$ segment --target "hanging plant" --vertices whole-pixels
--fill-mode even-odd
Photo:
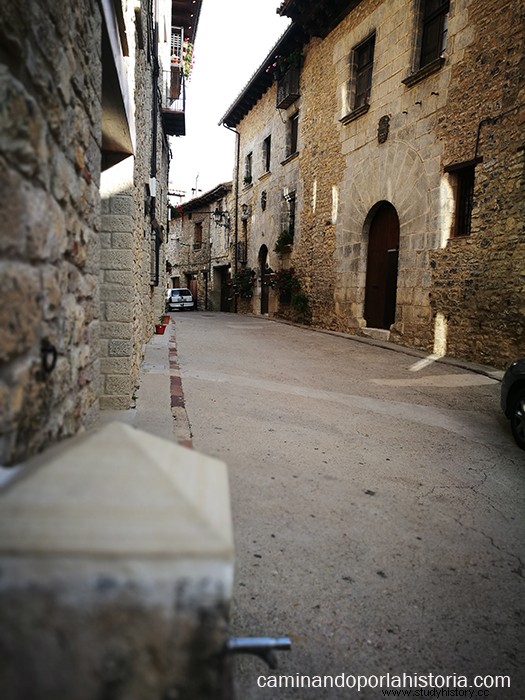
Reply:
[[[253,288],[257,279],[256,271],[251,268],[246,268],[234,274],[233,281],[233,286],[234,294],[246,299],[250,299],[253,295]]]
[[[300,280],[295,275],[294,267],[277,271],[275,278],[275,286],[279,293],[279,302],[289,304],[291,301],[292,295],[299,292],[301,288]]]
[[[276,54],[271,62],[266,69],[266,73],[271,72],[276,80],[278,80],[291,68],[299,68],[302,54],[300,50],[296,49],[287,55]]]
[[[182,58],[183,66],[182,68],[184,77],[189,80],[190,79],[194,64],[194,48],[192,43],[186,38],[183,45],[183,54]]]
[[[275,244],[274,248],[274,252],[279,254],[287,250],[289,246],[293,245],[293,233],[287,230],[283,230],[279,235]]]

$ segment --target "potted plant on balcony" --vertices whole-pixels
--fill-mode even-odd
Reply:
[[[275,55],[270,65],[266,69],[266,73],[271,72],[275,80],[280,80],[290,68],[299,68],[302,55],[300,50],[296,49],[286,56],[281,55],[279,54]]]
[[[193,68],[194,62],[194,51],[193,44],[186,38],[183,45],[182,68],[184,76],[188,81],[190,79]]]

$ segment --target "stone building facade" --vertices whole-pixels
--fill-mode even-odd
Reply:
[[[523,2],[475,2],[471,0],[333,0],[312,4],[297,0],[285,0],[278,10],[293,22],[223,118],[223,123],[239,133],[240,155],[237,166],[240,205],[248,205],[248,263],[259,270],[259,285],[250,310],[256,313],[290,313],[277,287],[265,290],[264,265],[268,265],[271,274],[290,267],[308,301],[308,319],[316,326],[346,332],[372,334],[438,354],[447,354],[502,367],[525,352],[524,306],[525,242],[523,235]],[[293,237],[284,248],[275,243],[292,221]],[[265,151],[271,143],[270,168]]]
[[[232,215],[235,209],[231,181],[219,185],[202,195],[173,208],[167,251],[170,287],[188,287],[193,295],[196,308],[203,310],[220,311],[233,311],[232,280],[236,263],[235,256],[235,222]],[[237,246],[238,255],[244,260],[242,250]]]
[[[0,314],[0,463],[15,463],[96,422],[100,408],[128,408],[132,402],[144,345],[153,332],[155,318],[162,312],[165,282],[165,244],[167,225],[168,134],[184,133],[177,112],[174,128],[169,105],[159,103],[165,72],[170,66],[172,23],[185,26],[193,41],[201,3],[177,2],[178,17],[170,0],[151,2],[109,3],[92,0],[75,4],[44,0],[23,4],[7,1],[0,16],[0,228],[0,290],[3,298]]]

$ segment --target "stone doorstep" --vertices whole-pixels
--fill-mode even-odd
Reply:
[[[389,342],[390,338],[390,331],[385,329],[375,328],[369,328],[365,327],[360,330],[362,335],[378,340]]]

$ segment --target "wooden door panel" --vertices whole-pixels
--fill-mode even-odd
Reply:
[[[395,208],[390,204],[386,202],[380,206],[371,223],[369,234],[364,316],[368,327],[383,328],[389,328],[395,319],[395,307],[397,283],[397,267],[399,244],[399,221]]]

